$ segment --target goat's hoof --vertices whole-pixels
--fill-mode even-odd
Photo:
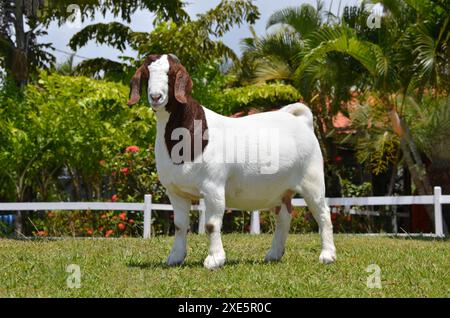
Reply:
[[[319,258],[320,263],[325,264],[329,264],[335,262],[337,257],[335,251],[326,250],[322,250],[322,251]]]
[[[204,267],[208,269],[213,270],[217,269],[224,265],[226,257],[225,258],[225,254],[217,254],[213,255],[208,255],[206,259],[204,261]]]
[[[284,254],[284,250],[276,250],[270,249],[266,256],[265,255],[264,261],[267,263],[271,262],[275,262],[280,261]]]
[[[168,266],[174,266],[181,265],[183,262],[186,256],[186,253],[178,252],[171,252],[168,258],[167,262]]]

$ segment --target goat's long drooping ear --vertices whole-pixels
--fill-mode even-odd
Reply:
[[[177,101],[183,104],[187,104],[187,95],[191,94],[193,84],[191,79],[188,73],[184,67],[180,65],[179,69],[176,75],[175,83],[174,88],[174,94]]]
[[[147,67],[149,65],[145,62],[142,66],[137,69],[135,74],[132,78],[130,84],[130,92],[129,99],[127,103],[129,106],[133,105],[139,101],[140,99],[141,91],[142,85],[141,87],[142,79],[143,79],[148,81],[149,77],[149,71]]]

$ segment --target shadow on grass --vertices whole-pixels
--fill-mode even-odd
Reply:
[[[165,261],[153,261],[145,262],[131,261],[126,263],[127,266],[132,268],[149,269],[168,269],[173,268],[172,266],[168,266]],[[269,264],[261,260],[243,259],[232,259],[226,261],[224,266],[228,267],[242,265],[265,265]],[[174,267],[177,268],[204,268],[203,264],[203,260],[201,261],[186,261],[182,264]]]
[[[443,237],[422,236],[410,236],[404,235],[406,236],[391,235],[393,236],[386,236],[389,238],[396,240],[409,240],[426,241],[433,242],[440,241],[444,242],[446,241],[450,241],[450,237],[449,236]]]

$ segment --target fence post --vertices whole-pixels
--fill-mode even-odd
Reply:
[[[254,234],[256,235],[260,234],[260,216],[259,211],[256,210],[251,212],[251,217],[250,230],[250,234]]]
[[[198,230],[198,234],[205,234],[205,204],[203,199],[200,199],[199,202],[199,219]]]
[[[144,196],[144,229],[143,238],[148,240],[151,236],[151,223],[152,203],[152,195],[149,194]]]
[[[435,187],[434,188],[434,210],[435,228],[435,232],[436,236],[440,237],[444,237],[443,228],[442,212],[441,197],[442,194],[441,187],[437,186]]]

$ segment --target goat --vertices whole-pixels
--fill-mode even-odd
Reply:
[[[189,212],[192,201],[204,198],[206,211],[205,228],[209,238],[209,253],[204,262],[204,266],[209,269],[220,268],[225,262],[226,257],[221,238],[221,229],[225,207],[230,207],[245,210],[276,209],[276,227],[271,247],[265,258],[266,262],[281,260],[283,255],[291,221],[291,199],[296,192],[302,195],[319,226],[322,248],[319,258],[320,263],[330,263],[336,260],[336,251],[333,240],[333,232],[329,209],[325,199],[323,160],[319,144],[313,130],[313,117],[309,108],[301,103],[290,104],[277,111],[266,112],[238,118],[231,118],[220,115],[200,105],[191,95],[193,83],[187,71],[174,54],[148,55],[131,80],[129,106],[140,101],[141,82],[147,81],[148,100],[155,114],[157,125],[155,152],[157,172],[174,209],[175,241],[167,261],[168,265],[178,265],[184,261],[187,251],[187,235],[189,227]],[[251,147],[272,148],[279,152],[271,159],[264,150],[257,153],[260,160],[233,161],[223,159],[228,156],[224,151],[237,148],[233,158],[249,155]],[[266,131],[270,132],[249,141],[249,148],[243,140],[248,132]],[[270,159],[278,161],[275,168],[264,171]],[[237,137],[239,145],[230,145],[229,132],[234,132],[233,138]],[[185,136],[181,149],[177,141]],[[183,158],[174,158],[181,154]]]

